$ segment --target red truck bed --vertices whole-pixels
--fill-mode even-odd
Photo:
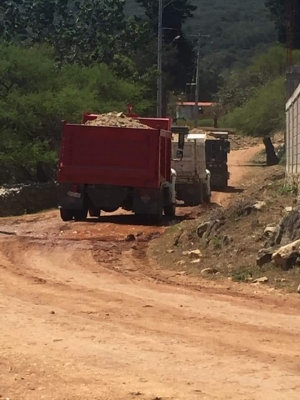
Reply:
[[[171,158],[171,132],[158,129],[139,129],[95,126],[64,123],[58,177],[58,183],[95,184],[104,184],[130,187],[159,188],[162,183],[170,180]]]

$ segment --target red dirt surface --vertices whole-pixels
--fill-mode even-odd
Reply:
[[[300,325],[298,297],[269,292],[265,288],[254,291],[231,282],[225,284],[208,282],[183,276],[174,276],[174,271],[162,270],[150,260],[147,254],[147,242],[164,231],[166,227],[138,226],[131,215],[105,217],[102,223],[61,223],[56,210],[36,215],[19,218],[8,218],[0,220],[0,325],[0,398],[15,400],[60,399],[120,400],[139,399],[145,400],[172,399],[244,399],[298,400],[300,387],[300,344],[298,340]],[[230,157],[232,178],[231,185],[239,185],[247,175],[247,167],[242,166],[260,149],[255,148],[232,153]],[[226,205],[233,193],[219,194],[214,194],[214,200]],[[188,211],[182,207],[180,215],[196,215],[200,210]],[[129,234],[134,234],[136,240],[130,241]]]

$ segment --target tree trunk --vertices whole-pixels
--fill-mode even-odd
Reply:
[[[277,156],[276,155],[273,143],[272,142],[270,137],[266,137],[262,139],[265,146],[266,156],[266,162],[267,166],[271,166],[276,165],[279,163],[279,160]]]
[[[36,167],[36,177],[38,182],[44,183],[48,181],[48,178],[45,172],[43,163],[41,162],[37,162]]]
[[[33,178],[31,174],[25,166],[21,165],[20,168],[21,173],[22,177],[22,181],[24,182],[25,181],[33,181]]]
[[[218,118],[216,117],[213,118],[214,122],[214,128],[218,128]]]

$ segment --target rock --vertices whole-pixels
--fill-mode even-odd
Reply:
[[[202,256],[202,254],[200,250],[198,249],[190,251],[183,251],[182,254],[184,256],[189,256],[199,258],[197,257]]]
[[[215,274],[219,271],[217,269],[213,268],[206,268],[202,270],[201,269],[201,274]]]
[[[293,211],[293,207],[285,207],[285,211],[289,213]]]
[[[292,266],[296,261],[299,256],[300,258],[300,239],[297,240],[287,245],[283,246],[273,253],[275,254],[272,255],[272,259],[275,264],[285,268]]]
[[[209,225],[210,227],[211,221],[207,221],[209,222],[205,222],[199,225],[197,229],[197,235],[201,238],[202,238],[204,234],[208,229]]]
[[[262,201],[258,201],[256,202],[251,204],[251,203],[244,206],[243,210],[243,214],[248,215],[250,215],[253,210],[258,211],[264,210],[262,209],[266,207],[266,202]]]
[[[185,261],[183,260],[181,260],[175,263],[178,265],[184,265],[185,263]]]
[[[201,262],[201,259],[196,259],[192,261],[191,260],[191,264],[196,264]]]
[[[189,255],[193,257],[201,257],[202,255],[201,251],[198,249],[196,250],[191,251]]]
[[[127,242],[135,241],[136,240],[135,235],[131,234],[129,234],[125,239],[126,243]]]
[[[174,253],[174,250],[173,249],[169,249],[168,251],[167,249],[167,253],[172,254],[170,253]]]
[[[260,277],[262,278],[255,279],[253,282],[254,284],[259,283],[259,284],[263,283],[267,283],[269,281],[268,277]]]
[[[267,204],[266,203],[265,201],[258,201],[253,205],[253,209],[258,210],[256,211],[260,211],[265,208]]]
[[[275,278],[275,282],[281,282],[282,283],[287,282],[287,279],[281,278]]]
[[[267,238],[269,238],[277,231],[278,227],[276,226],[267,226],[264,231],[264,236]]]
[[[271,248],[266,248],[259,250],[256,261],[256,265],[259,267],[261,267],[266,264],[271,262],[272,260],[273,251],[275,251]]]
[[[223,237],[223,246],[229,246],[232,242],[232,238],[230,236],[226,235]]]
[[[300,295],[300,284],[297,289],[297,293],[299,293]]]
[[[219,218],[221,219],[210,220],[212,221],[207,221],[199,225],[197,229],[197,236],[198,234],[199,238],[203,238],[206,239],[210,237],[212,233],[217,231],[220,227],[224,225],[225,223],[226,222],[224,217]]]

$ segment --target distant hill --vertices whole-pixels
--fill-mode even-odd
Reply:
[[[237,67],[243,67],[254,54],[261,52],[276,40],[276,34],[274,26],[269,18],[268,11],[264,6],[265,0],[193,0],[192,2],[198,7],[193,18],[186,23],[185,30],[187,34],[195,34],[199,32],[210,35],[213,43],[209,43],[202,49],[204,65],[211,66],[221,72]],[[126,0],[126,10],[128,14],[143,15],[143,9],[137,6],[135,0]]]

